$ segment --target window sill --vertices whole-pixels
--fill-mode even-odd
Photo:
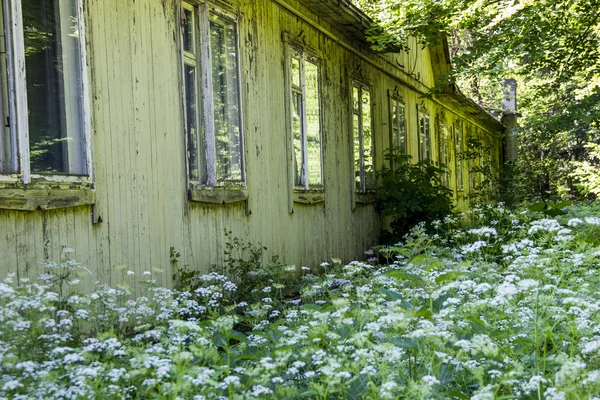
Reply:
[[[81,206],[95,204],[95,192],[90,183],[80,184],[72,183],[42,182],[34,182],[29,184],[25,184],[14,182],[0,182],[0,209],[28,211],[40,210],[48,210]]]
[[[305,191],[295,190],[293,194],[293,199],[294,203],[304,204],[306,205],[319,204],[325,202],[325,194],[321,191]]]
[[[240,187],[194,187],[189,189],[188,196],[189,201],[193,202],[215,204],[223,204],[223,205],[247,201],[248,199],[248,190]]]
[[[355,202],[359,204],[371,204],[375,203],[377,198],[375,192],[363,192],[359,193],[355,193]]]

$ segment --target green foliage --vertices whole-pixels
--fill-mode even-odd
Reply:
[[[441,175],[445,170],[427,159],[413,164],[411,160],[411,156],[403,155],[401,149],[396,148],[384,151],[385,159],[391,167],[385,166],[378,172],[381,180],[381,187],[377,190],[378,207],[383,217],[391,217],[391,226],[393,235],[400,237],[407,233],[412,226],[422,221],[427,222],[444,218],[448,214],[452,212],[453,206],[451,198],[452,191],[441,183]]]
[[[528,205],[528,210],[534,212],[540,212],[547,216],[554,217],[561,215],[567,215],[567,207],[573,203],[570,201],[563,201],[558,203],[540,202],[535,203],[529,206]]]
[[[492,147],[486,144],[478,138],[473,137],[469,137],[466,142],[467,150],[457,154],[457,157],[466,162],[469,167],[470,188],[469,199],[472,204],[483,203],[487,201],[498,199],[498,180],[494,175],[489,155],[492,151]]]
[[[199,278],[204,274],[200,271],[192,268],[186,265],[179,265],[180,252],[176,251],[174,247],[170,247],[170,260],[173,271],[174,271],[172,276],[174,283],[176,289],[183,291],[189,291],[191,292],[202,286],[202,282]]]
[[[222,266],[213,265],[212,269],[221,273],[229,277],[235,282],[239,282],[240,284],[236,294],[237,301],[247,300],[253,296],[253,291],[266,282],[272,281],[276,279],[278,281],[284,277],[279,272],[284,268],[278,261],[278,256],[273,256],[270,263],[265,265],[263,261],[264,252],[268,249],[260,244],[255,245],[251,242],[233,236],[232,232],[225,230],[225,235],[227,239],[225,246],[224,259]]]
[[[380,35],[389,43],[390,38],[376,32],[386,32],[408,48],[410,43],[415,51],[420,46],[436,46],[448,39],[453,70],[446,76],[437,78],[442,85],[454,84],[495,116],[501,118],[502,81],[506,78],[514,78],[518,84],[517,98],[520,127],[518,133],[519,157],[513,172],[522,171],[521,175],[513,175],[518,181],[515,188],[528,188],[521,194],[529,201],[590,197],[596,196],[598,163],[593,147],[600,144],[600,53],[597,48],[600,38],[600,0],[573,0],[569,1],[531,0],[516,2],[509,0],[485,2],[474,0],[408,0],[401,2],[390,0],[356,0],[354,1],[376,20],[372,41],[377,46]],[[434,88],[431,93],[436,93],[440,88]]]
[[[287,294],[294,289],[290,285],[296,277],[296,267],[291,268],[280,263],[277,255],[273,256],[269,263],[264,264],[264,253],[268,249],[260,244],[256,245],[249,241],[235,237],[231,231],[225,230],[224,234],[226,238],[223,263],[219,265],[213,265],[210,270],[237,283],[236,291],[223,291],[224,298],[231,304],[243,301],[250,302],[258,300],[263,296],[258,290],[266,283],[271,283],[278,286],[280,292],[285,286]],[[193,292],[200,288],[206,287],[205,273],[197,269],[192,268],[186,265],[180,266],[178,260],[180,255],[172,246],[170,250],[171,262],[174,269],[173,279],[177,290]],[[212,280],[207,283],[212,284]]]
[[[589,150],[587,160],[581,161],[574,161],[572,164],[574,168],[570,175],[575,181],[574,183],[576,187],[582,195],[590,195],[596,198],[600,197],[600,144],[592,143],[588,143],[585,147]]]

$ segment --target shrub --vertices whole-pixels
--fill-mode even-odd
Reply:
[[[446,170],[428,160],[411,163],[411,156],[401,154],[400,148],[394,148],[386,151],[384,155],[390,166],[384,166],[379,173],[381,180],[381,186],[378,190],[378,207],[382,216],[391,218],[390,226],[393,234],[396,238],[401,237],[409,231],[411,227],[422,221],[427,222],[441,219],[452,212],[453,206],[451,197],[452,191],[443,185],[440,177]]]
[[[170,250],[171,258],[171,263],[174,270],[173,277],[175,284],[175,289],[195,293],[200,289],[215,284],[211,280],[207,281],[207,276],[225,277],[236,285],[236,290],[227,292],[222,291],[226,305],[233,303],[258,301],[263,297],[260,291],[265,285],[272,284],[280,289],[286,288],[285,294],[289,294],[294,289],[291,285],[296,276],[296,266],[287,266],[280,263],[278,255],[272,256],[269,263],[264,262],[266,247],[234,236],[231,231],[225,230],[224,234],[226,238],[224,253],[224,259],[222,265],[213,265],[210,270],[214,273],[206,276],[203,271],[184,265],[179,265],[180,254],[172,246]]]

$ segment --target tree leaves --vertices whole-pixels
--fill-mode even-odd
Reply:
[[[519,134],[520,146],[518,166],[522,171],[522,186],[529,188],[522,193],[526,199],[559,197],[569,193],[574,196],[577,180],[582,174],[572,176],[572,169],[582,166],[573,163],[592,159],[586,145],[590,143],[600,144],[600,34],[600,0],[493,0],[407,0],[400,3],[393,0],[354,0],[377,21],[378,31],[393,36],[407,48],[412,37],[422,46],[435,46],[448,37],[453,69],[444,79],[446,85],[454,84],[499,119],[502,114],[502,83],[504,78],[515,78],[518,83],[518,108],[521,116]],[[440,88],[432,88],[432,93],[436,93]]]

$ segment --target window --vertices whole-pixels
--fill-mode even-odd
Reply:
[[[445,172],[442,173],[441,178],[442,184],[448,188],[450,180],[449,177],[450,172],[448,168],[449,167],[450,151],[451,143],[450,129],[448,125],[442,121],[439,121],[439,163],[441,167],[445,168]]]
[[[209,9],[208,5],[198,6],[182,3],[182,40],[184,87],[184,102],[187,149],[188,173],[191,186],[232,186],[244,184],[245,178],[242,130],[237,22],[235,18],[217,10]]]
[[[306,55],[304,51],[294,48],[289,48],[288,67],[289,73],[291,112],[290,120],[292,139],[292,171],[294,188],[302,190],[321,189],[323,184],[322,171],[321,124],[320,108],[319,71],[318,61]]]
[[[374,189],[375,183],[374,156],[374,151],[372,129],[372,115],[371,94],[369,88],[359,83],[354,83],[352,90],[352,119],[353,141],[353,151],[355,188],[357,192],[365,192]]]
[[[469,187],[471,191],[477,190],[479,185],[479,151],[480,143],[478,139],[473,131],[473,127],[469,126],[468,131],[467,149],[468,149],[467,153],[469,162],[468,166],[469,170]]]
[[[431,145],[430,122],[430,118],[428,114],[423,109],[419,109],[419,160],[429,160],[431,157]]]
[[[474,158],[470,158],[469,161],[469,170],[470,186],[470,190],[473,191],[476,189],[477,185],[477,181],[476,181],[478,173],[476,172],[475,167],[476,167]]]
[[[407,154],[407,146],[406,123],[406,112],[405,103],[398,98],[390,96],[391,138],[392,146],[401,149],[402,154]]]
[[[455,159],[456,165],[456,178],[457,190],[461,191],[464,190],[464,185],[463,162],[464,153],[463,140],[463,135],[460,123],[455,124],[456,149],[456,155]]]
[[[27,183],[41,175],[75,175],[85,181],[91,170],[91,155],[88,149],[89,129],[86,111],[85,58],[84,31],[81,19],[82,12],[81,3],[77,0],[47,0],[42,2],[30,0],[4,0],[0,12],[3,38],[0,42],[0,168],[0,174],[19,174],[22,182]]]

